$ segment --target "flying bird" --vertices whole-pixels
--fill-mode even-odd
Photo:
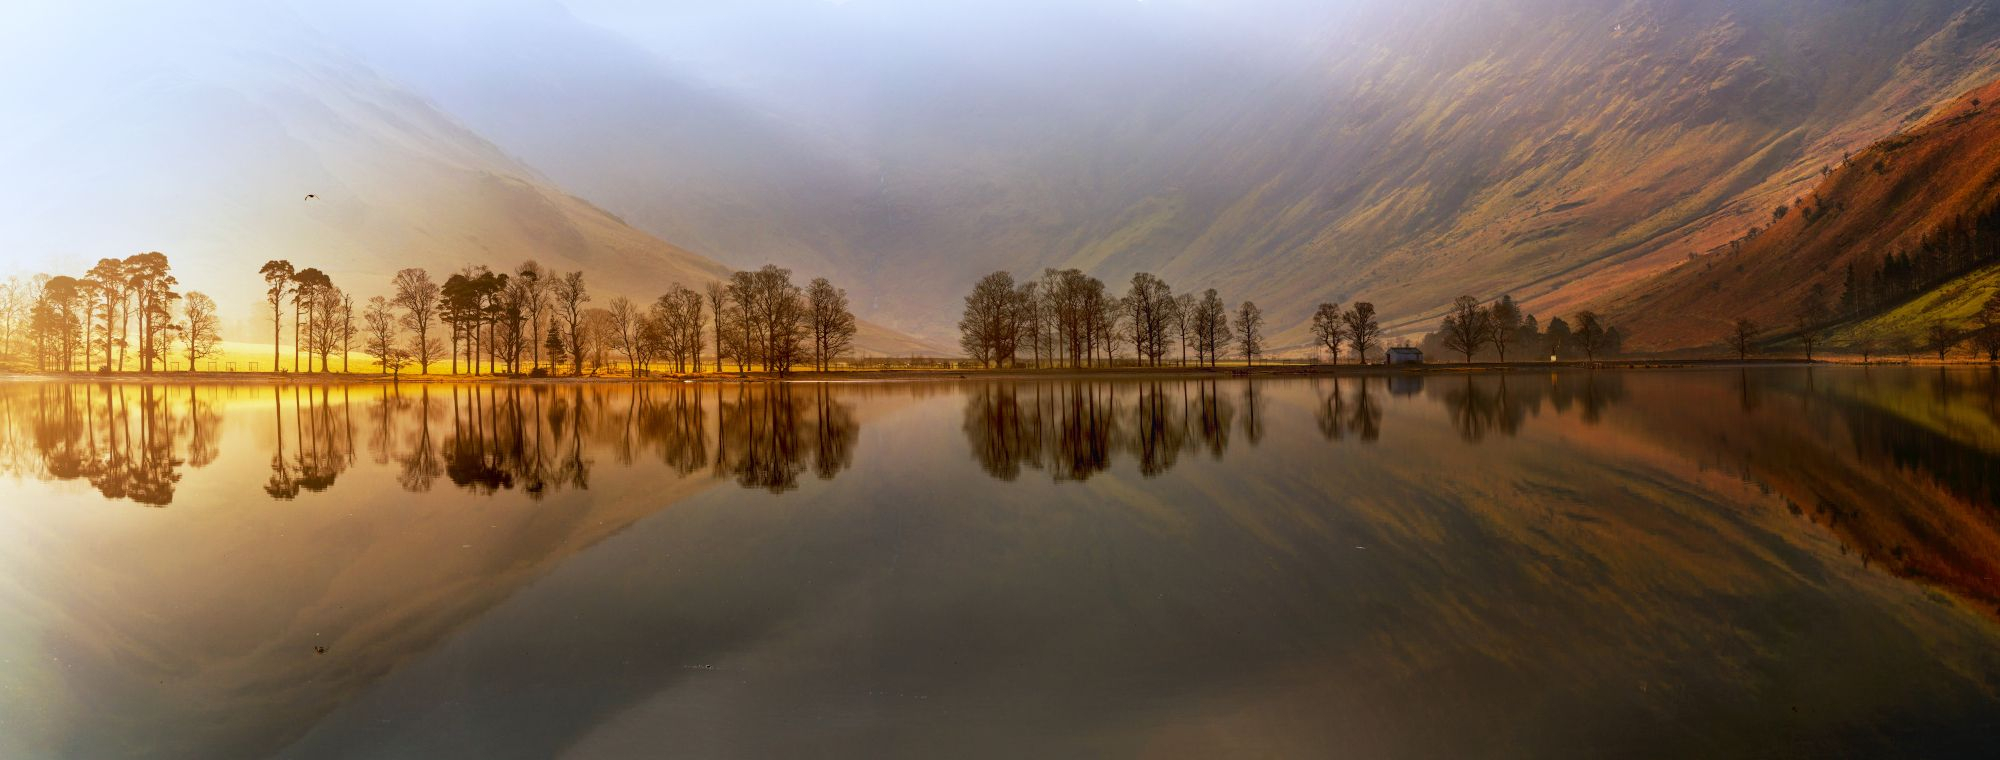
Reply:
[[[304,201],[311,201],[316,199],[316,194],[308,194],[304,196]]]

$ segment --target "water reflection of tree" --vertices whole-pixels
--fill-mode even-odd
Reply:
[[[1582,373],[1553,373],[1544,383],[1531,376],[1502,374],[1435,379],[1429,385],[1429,391],[1442,402],[1453,427],[1465,441],[1475,443],[1483,441],[1495,434],[1507,437],[1517,436],[1529,417],[1538,415],[1546,402],[1559,415],[1575,410],[1580,420],[1592,424],[1599,422],[1604,411],[1624,397],[1623,376],[1612,373]]]
[[[707,386],[694,384],[667,386],[640,386],[635,393],[629,426],[633,434],[643,445],[653,447],[661,463],[682,474],[690,474],[700,471],[708,465],[709,457],[707,427],[707,412],[702,400]]]
[[[120,392],[108,385],[99,387],[104,405],[102,426],[107,432],[103,448],[97,446],[97,424],[87,424],[83,435],[90,441],[94,461],[89,467],[89,481],[107,498],[128,498],[140,504],[165,506],[171,503],[180,475],[178,468],[183,462],[173,451],[173,423],[163,397],[164,391],[151,385],[140,385],[134,394]],[[86,406],[94,416],[96,407],[86,397]],[[132,407],[135,395],[138,405],[136,412]]]
[[[1078,382],[1061,383],[993,383],[970,388],[961,424],[976,460],[989,475],[1004,480],[1016,480],[1024,469],[1046,470],[1055,481],[1081,481],[1107,469],[1119,451],[1133,456],[1143,476],[1164,474],[1178,464],[1182,455],[1206,450],[1218,459],[1228,446],[1237,415],[1235,404],[1221,393],[1216,381],[1135,384]],[[1245,417],[1245,435],[1254,442],[1264,432],[1254,413]],[[1245,405],[1261,409],[1261,391],[1245,390]]]
[[[1244,414],[1244,433],[1247,440],[1254,446],[1262,441],[1264,431],[1261,412],[1264,404],[1260,388],[1261,384],[1255,381],[1251,381],[1243,383]]]
[[[459,386],[433,400],[430,388],[423,388],[414,401],[400,397],[384,402],[384,416],[397,416],[407,432],[377,434],[378,440],[401,441],[402,451],[392,456],[399,469],[399,485],[416,493],[431,489],[441,475],[457,487],[483,494],[519,489],[536,499],[562,488],[587,489],[592,461],[586,435],[597,427],[587,416],[604,405],[589,398],[581,387]]]
[[[405,490],[422,494],[442,481],[481,494],[516,489],[536,498],[565,489],[588,489],[596,458],[607,454],[626,466],[653,459],[681,476],[707,470],[752,488],[792,490],[806,473],[829,480],[852,466],[859,434],[855,411],[832,386],[766,385],[721,386],[691,384],[667,386],[506,385],[389,387],[289,386],[235,391],[252,399],[269,392],[269,458],[262,490],[280,501],[330,489],[353,468],[362,449]],[[160,506],[170,503],[183,465],[207,466],[221,455],[222,416],[209,388],[38,384],[0,390],[0,472],[86,482],[106,496]]]
[[[1366,444],[1380,439],[1383,410],[1378,391],[1371,391],[1372,378],[1355,378],[1350,380],[1312,381],[1319,402],[1315,410],[1315,424],[1324,439],[1337,442],[1352,434]]]
[[[303,393],[295,385],[293,411],[296,450],[295,454],[300,487],[311,492],[325,492],[352,463],[351,436],[348,432],[351,420],[345,400],[336,408],[331,398],[332,388],[325,386],[305,389]]]
[[[413,412],[404,416],[414,423],[403,452],[394,458],[398,466],[398,483],[405,490],[419,493],[429,491],[443,470],[436,453],[436,443],[432,432],[433,406],[429,387],[423,387],[414,403]],[[399,386],[393,393],[402,393]]]
[[[1217,381],[1203,381],[1194,384],[1195,395],[1192,408],[1195,415],[1194,428],[1196,435],[1194,439],[1215,459],[1220,459],[1229,446],[1235,415],[1235,406],[1221,394]]]
[[[1510,386],[1508,377],[1502,375],[1489,380],[1466,375],[1460,383],[1448,383],[1443,398],[1454,426],[1465,441],[1474,442],[1484,440],[1489,433],[1496,432],[1508,437],[1517,436],[1530,408],[1539,408],[1541,402],[1538,384],[1517,382]]]
[[[313,387],[291,386],[288,393],[285,388],[273,388],[274,451],[264,492],[273,499],[290,500],[305,492],[323,492],[331,488],[337,480],[354,462],[351,408],[347,389],[340,389],[340,403],[334,403],[335,390],[326,386]],[[290,414],[286,412],[284,401],[289,394],[292,402]]]
[[[126,499],[148,506],[168,506],[190,456],[176,450],[177,433],[192,426],[200,430],[196,467],[212,462],[216,435],[211,407],[192,390],[185,405],[169,400],[170,390],[150,385],[77,384],[27,386],[0,394],[0,420],[7,428],[0,436],[0,472],[57,481],[81,480],[108,499]]]
[[[690,384],[671,386],[460,386],[445,392],[422,387],[413,398],[399,390],[386,392],[370,412],[375,430],[369,435],[376,461],[396,464],[400,486],[415,492],[430,490],[441,476],[458,487],[480,493],[520,490],[536,498],[565,489],[588,490],[598,455],[606,455],[623,466],[651,458],[683,475],[711,469],[717,477],[731,477],[750,487],[789,491],[808,468],[820,478],[831,478],[852,465],[857,426],[851,406],[837,401],[830,388],[786,385],[721,387]],[[710,402],[717,405],[716,441],[710,441]]]
[[[220,434],[222,417],[212,400],[204,400],[201,389],[190,388],[186,395],[184,416],[176,429],[186,440],[186,463],[191,467],[197,468],[204,467],[214,462],[220,454]]]
[[[516,415],[509,414],[504,400],[490,398],[477,387],[455,388],[451,397],[452,434],[446,438],[442,451],[445,473],[455,485],[485,493],[512,488],[517,467],[509,455],[516,449],[510,443],[518,433],[515,426],[508,424]]]
[[[718,431],[713,471],[719,476],[733,477],[743,487],[767,489],[775,494],[794,489],[809,463],[817,478],[830,479],[851,465],[858,428],[851,406],[834,400],[832,388],[818,384],[802,387],[778,382],[774,384],[742,384],[718,390]]]

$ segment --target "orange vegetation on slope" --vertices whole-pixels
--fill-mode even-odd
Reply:
[[[1842,292],[1846,265],[1869,271],[1891,252],[1913,248],[1925,235],[1956,218],[2000,204],[2000,114],[1989,106],[2000,94],[1999,81],[1960,96],[1920,126],[1881,141],[1844,163],[1765,231],[1708,256],[1692,257],[1679,267],[1613,299],[1609,312],[1627,332],[1628,346],[1640,349],[1680,349],[1719,343],[1735,319],[1746,318],[1766,327],[1792,325],[1801,302],[1814,285],[1823,285],[1834,298]]]

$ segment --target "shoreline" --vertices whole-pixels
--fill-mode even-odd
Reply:
[[[1142,367],[948,369],[939,368],[806,370],[780,374],[762,371],[685,374],[659,373],[643,377],[606,373],[578,376],[557,376],[438,374],[393,376],[367,373],[174,372],[101,374],[92,372],[46,373],[0,372],[0,382],[72,382],[247,385],[496,384],[547,385],[585,384],[792,383],[994,380],[1098,379],[1210,379],[1248,377],[1278,377],[1395,376],[1609,370],[1647,370],[1837,366],[1994,366],[1986,362],[1881,361],[1864,364],[1855,361],[1782,359],[1623,359],[1606,361],[1439,363],[1395,365],[1373,364],[1278,364],[1205,368],[1168,366]]]

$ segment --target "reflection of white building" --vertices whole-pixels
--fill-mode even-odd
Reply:
[[[1421,364],[1424,360],[1422,351],[1418,348],[1405,346],[1406,347],[1392,347],[1387,350],[1387,363],[1392,365],[1401,364]]]

